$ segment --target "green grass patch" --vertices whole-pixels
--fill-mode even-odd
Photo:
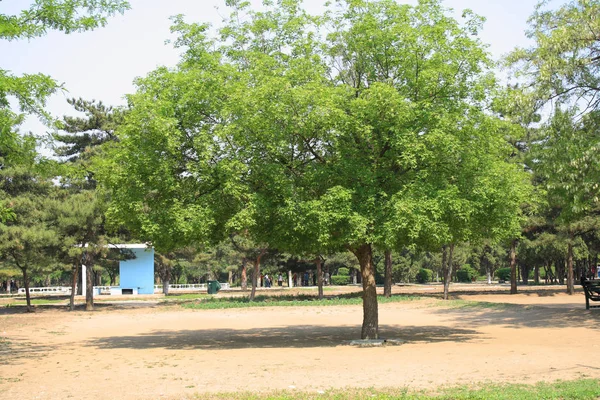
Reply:
[[[246,393],[197,394],[194,398],[201,399],[218,400],[223,399],[242,400],[317,400],[365,400],[369,399],[388,400],[424,400],[428,399],[445,400],[534,400],[543,399],[550,400],[587,399],[594,400],[600,398],[600,379],[581,379],[573,381],[560,381],[549,383],[539,383],[534,385],[516,384],[496,384],[443,388],[436,391],[413,391],[405,388],[363,389],[356,389],[352,388],[327,390],[323,392],[304,392],[291,390],[260,394]]]
[[[189,300],[192,299],[200,299],[207,298],[213,295],[209,295],[206,293],[186,293],[184,294],[170,294],[163,299],[166,301]]]
[[[67,300],[63,299],[37,299],[33,298],[31,301],[31,305],[43,305],[62,304],[66,304]],[[26,306],[27,304],[26,300],[20,299],[12,299],[5,304],[7,307],[14,306]]]
[[[192,309],[218,309],[241,308],[266,307],[307,306],[328,306],[351,305],[362,305],[362,292],[357,292],[334,296],[328,296],[320,301],[316,295],[290,295],[268,296],[260,295],[255,297],[254,301],[250,301],[248,297],[240,297],[220,298],[210,297],[203,299],[198,299],[192,302],[183,303],[181,307]],[[415,296],[396,295],[389,298],[379,297],[378,300],[379,304],[398,302],[403,302],[419,300],[422,298]]]

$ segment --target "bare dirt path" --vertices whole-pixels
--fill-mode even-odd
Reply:
[[[42,310],[34,314],[0,313],[0,391],[4,396],[31,399],[131,399],[180,398],[202,392],[267,391],[292,387],[309,392],[339,387],[393,386],[423,388],[486,381],[532,382],[600,376],[600,358],[588,356],[600,353],[600,311],[585,311],[582,295],[569,296],[555,292],[531,293],[515,295],[474,293],[457,296],[469,300],[512,303],[516,306],[494,308],[476,307],[445,308],[432,299],[380,305],[380,330],[383,337],[403,339],[404,345],[379,348],[357,348],[338,345],[345,340],[356,339],[360,333],[363,309],[359,306],[310,307],[285,307],[192,311],[175,306],[105,309],[91,313]]]

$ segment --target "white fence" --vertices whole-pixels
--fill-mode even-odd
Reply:
[[[206,282],[201,284],[169,284],[169,292],[186,292],[205,291],[207,290],[207,286]],[[163,289],[163,285],[154,285],[154,293],[162,293]],[[221,290],[225,290],[230,289],[229,283],[220,283]]]
[[[59,287],[33,287],[29,288],[30,294],[71,294],[71,287],[57,286]],[[18,289],[18,294],[25,294],[25,288],[23,287]]]
[[[207,291],[207,283],[201,284],[169,284],[169,292],[192,292]],[[52,294],[63,295],[71,293],[71,287],[58,286],[56,287],[33,287],[29,289],[31,294]],[[121,288],[118,286],[94,286],[93,291],[94,295],[107,294],[120,294]],[[162,293],[163,285],[154,285],[154,293]],[[231,289],[228,283],[220,283],[221,290]],[[25,294],[25,288],[18,288],[18,294]]]

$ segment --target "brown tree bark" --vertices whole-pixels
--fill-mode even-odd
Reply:
[[[72,267],[71,291],[70,297],[69,306],[70,311],[74,311],[74,303],[77,287],[78,276],[78,272],[79,268],[78,263],[75,263]]]
[[[319,299],[323,299],[323,284],[322,263],[322,259],[319,255],[315,260],[316,265],[317,269],[317,277],[318,293],[318,297]]]
[[[253,301],[255,297],[257,282],[260,270],[260,261],[262,257],[266,252],[266,249],[262,249],[259,253],[254,262],[254,265],[252,281],[252,286],[251,293],[249,299],[251,301]]]
[[[449,294],[449,286],[452,279],[452,262],[454,246],[455,246],[453,243],[448,246],[448,254],[446,262],[445,274],[444,279],[444,300],[448,300]]]
[[[86,265],[86,304],[85,311],[94,311],[93,294],[93,265]],[[90,262],[88,263],[92,264],[90,255],[86,255],[86,262]]]
[[[21,267],[21,268],[23,275],[25,289],[26,295],[27,312],[33,312],[33,310],[31,306],[31,300],[29,288],[29,278],[27,272],[27,268],[25,267]]]
[[[517,294],[517,282],[516,259],[516,249],[517,241],[516,239],[511,242],[510,250],[509,255],[510,253],[510,258],[511,280],[511,288],[510,293],[513,294]]]
[[[244,257],[242,260],[241,280],[241,290],[245,291],[246,289],[247,291],[247,259]]]
[[[574,285],[573,262],[573,248],[572,241],[573,237],[571,236],[568,243],[567,264],[567,294],[572,295],[574,294]]]
[[[384,288],[384,296],[388,298],[392,296],[392,259],[391,250],[386,250],[384,254],[385,254],[384,261],[385,265]]]
[[[375,269],[372,258],[372,248],[371,244],[365,244],[352,250],[360,263],[363,289],[363,321],[361,335],[361,339],[378,339],[378,306],[375,276]]]
[[[540,270],[539,265],[536,265],[534,268],[534,282],[537,284],[541,283],[540,282]]]

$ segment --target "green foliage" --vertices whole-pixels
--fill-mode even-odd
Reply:
[[[342,276],[349,276],[349,269],[345,267],[339,267],[337,271],[337,275]]]
[[[346,275],[335,275],[331,276],[331,283],[334,285],[346,285],[350,284],[350,276]]]
[[[129,8],[128,2],[121,0],[35,0],[28,9],[21,11],[19,15],[12,15],[0,14],[0,40],[30,39],[43,36],[50,30],[56,30],[68,33],[85,31],[106,25],[108,16],[123,12]],[[46,99],[62,87],[49,76],[42,74],[25,74],[21,76],[15,76],[0,67],[0,114],[8,112],[9,106],[8,98],[12,97],[16,98],[23,112],[36,114],[49,121],[51,117],[44,110]],[[0,130],[3,125],[0,120]]]
[[[600,44],[598,40],[598,31],[600,31],[600,20],[591,16],[600,15],[600,0],[573,0],[556,7],[550,7],[547,1],[540,1],[529,21],[530,28],[527,33],[528,37],[534,41],[534,46],[527,48],[518,48],[507,58],[507,63],[513,67],[516,76],[521,84],[518,96],[522,98],[531,97],[535,107],[539,108],[551,101],[555,101],[558,105],[578,103],[584,112],[598,110],[600,105],[600,75],[598,67],[600,63]]]
[[[421,268],[418,272],[416,276],[417,282],[422,283],[427,283],[432,281],[433,277],[433,271],[429,269],[427,269]]]
[[[495,272],[495,276],[501,281],[509,281],[510,279],[511,273],[511,269],[509,268],[500,268]]]
[[[479,275],[478,271],[467,264],[467,265],[462,266],[458,271],[457,269],[456,275],[459,282],[463,282],[468,283],[475,281]]]

